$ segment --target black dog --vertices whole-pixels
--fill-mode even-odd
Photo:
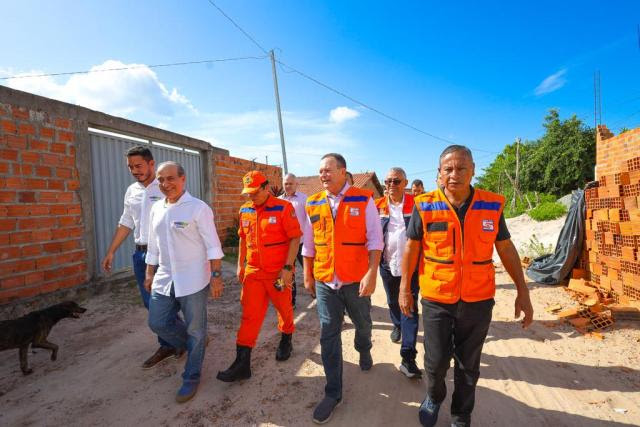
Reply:
[[[58,346],[48,341],[47,338],[53,326],[63,318],[79,318],[81,313],[83,313],[87,310],[72,301],[67,301],[52,306],[42,310],[35,311],[17,319],[4,321],[0,322],[0,351],[17,348],[19,348],[19,357],[21,370],[25,376],[33,372],[28,366],[27,354],[30,343],[33,348],[42,348],[51,350],[51,360],[55,361],[57,357]]]

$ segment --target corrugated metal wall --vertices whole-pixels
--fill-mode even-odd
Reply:
[[[95,219],[96,249],[96,271],[103,275],[100,263],[106,253],[123,210],[123,202],[124,194],[128,186],[134,181],[126,165],[125,152],[133,146],[149,144],[143,142],[125,138],[111,134],[94,132],[90,130],[93,186]],[[187,190],[195,197],[202,198],[202,168],[201,157],[198,153],[170,148],[152,143],[149,147],[153,154],[156,164],[169,160],[178,162],[184,167],[187,178]],[[132,266],[131,256],[134,250],[133,232],[120,247],[114,258],[112,271],[116,272]]]

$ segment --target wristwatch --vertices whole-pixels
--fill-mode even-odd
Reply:
[[[294,266],[290,264],[286,264],[283,266],[283,270],[292,271],[293,271]]]
[[[217,270],[219,271],[211,271],[211,277],[214,278],[218,278],[222,276],[221,271]]]

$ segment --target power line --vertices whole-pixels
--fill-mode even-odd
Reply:
[[[246,31],[238,24],[218,6],[211,0],[207,1],[214,7],[227,19],[240,31],[262,51],[265,55],[269,52],[264,48]]]
[[[384,112],[352,97],[339,90],[332,87],[305,73],[290,66],[279,60],[275,60],[280,64],[290,69],[289,73],[295,73],[334,93],[343,97],[369,110],[390,120],[415,131],[446,143],[453,144],[458,144],[451,140],[444,138],[423,130],[406,122],[396,118]],[[478,151],[493,154],[497,154],[497,152],[474,148],[474,151]]]
[[[251,60],[258,60],[267,58],[269,55],[257,57],[258,56],[237,57],[184,62],[178,62],[161,64],[145,65],[140,65],[112,68],[96,69],[79,71],[52,73],[26,75],[17,75],[5,77],[0,77],[0,80],[5,80],[27,78],[49,77],[56,76],[60,76],[95,73],[100,72],[122,71],[127,70],[145,68],[154,68],[189,65],[234,61]]]

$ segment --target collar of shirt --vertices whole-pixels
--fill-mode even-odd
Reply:
[[[262,210],[267,207],[270,207],[274,205],[275,197],[270,194],[269,194],[267,198],[264,203],[260,205],[256,205],[255,203],[251,202],[250,207],[252,207],[257,210]]]
[[[345,182],[345,184],[338,194],[334,195],[327,190],[325,190],[325,193],[327,197],[331,199],[338,200],[342,198],[351,185],[347,182]]]
[[[180,197],[176,203],[167,203],[167,199],[165,196],[164,200],[164,203],[165,207],[173,206],[177,206],[190,202],[193,198],[187,190],[185,190],[181,197]]]

